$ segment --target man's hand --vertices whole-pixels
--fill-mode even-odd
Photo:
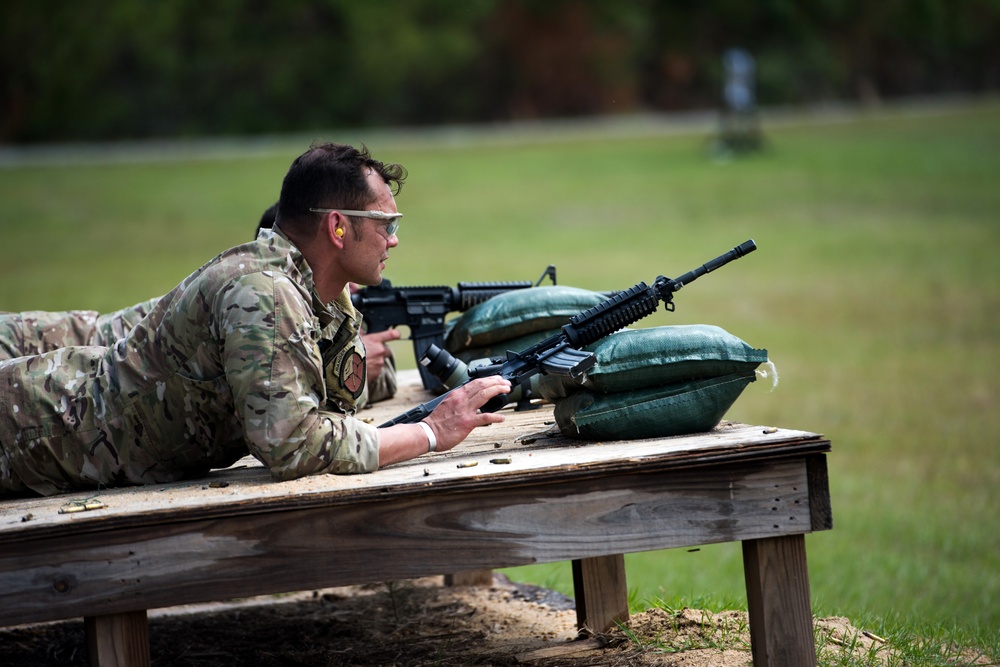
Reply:
[[[511,382],[497,375],[473,380],[451,391],[424,421],[434,431],[436,442],[436,451],[441,452],[450,450],[463,441],[475,427],[504,422],[505,416],[495,412],[480,413],[479,409],[492,398],[503,393],[510,393]],[[379,467],[414,458],[428,452],[428,437],[418,424],[398,424],[379,429]]]
[[[448,451],[464,440],[474,428],[504,421],[504,416],[495,412],[480,413],[479,409],[494,396],[511,392],[511,385],[509,381],[499,376],[488,377],[475,379],[453,390],[449,394],[424,420],[433,430],[437,439],[437,451]]]
[[[386,342],[400,338],[400,331],[393,329],[388,329],[377,333],[362,334],[361,338],[366,352],[366,364],[368,381],[373,382],[380,377],[387,359],[392,359],[392,353]]]

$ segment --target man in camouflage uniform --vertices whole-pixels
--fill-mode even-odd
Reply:
[[[253,242],[227,250],[187,277],[112,347],[69,347],[0,362],[0,492],[53,494],[81,488],[167,482],[201,475],[211,469],[228,466],[249,452],[267,466],[276,481],[321,473],[359,473],[458,445],[477,426],[504,421],[500,414],[478,412],[486,401],[511,389],[508,381],[495,377],[476,380],[451,393],[421,424],[400,424],[380,430],[352,416],[365,385],[365,351],[359,336],[361,317],[352,306],[347,283],[378,285],[389,249],[397,246],[395,195],[406,176],[401,166],[385,164],[349,146],[320,143],[294,161],[283,182],[276,225]]]

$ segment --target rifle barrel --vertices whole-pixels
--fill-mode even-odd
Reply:
[[[750,239],[729,251],[713,259],[701,266],[671,281],[673,284],[673,290],[676,291],[701,276],[717,269],[734,260],[742,257],[757,249],[755,242]]]

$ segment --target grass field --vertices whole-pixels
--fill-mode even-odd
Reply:
[[[821,615],[838,615],[896,626],[958,629],[996,648],[1000,640],[1000,258],[1000,103],[986,102],[929,114],[893,112],[862,115],[833,123],[789,123],[767,128],[767,151],[723,164],[707,159],[703,133],[585,134],[570,140],[482,141],[413,141],[382,132],[367,141],[379,157],[405,164],[412,174],[397,201],[405,217],[385,275],[399,285],[536,278],[549,262],[557,266],[560,283],[605,291],[685,271],[751,237],[760,250],[676,295],[677,312],[651,316],[644,325],[713,323],[768,351],[781,376],[777,389],[760,382],[749,387],[727,417],[825,433],[834,443],[829,460],[835,529],[807,536],[814,610]],[[249,238],[261,212],[276,199],[284,170],[308,142],[304,140],[239,157],[30,165],[8,163],[0,169],[0,310],[116,309],[164,292],[220,250]],[[635,604],[745,605],[739,545],[630,555],[626,562]],[[568,563],[516,568],[508,574],[570,592]],[[413,364],[406,345],[400,345],[402,366]]]

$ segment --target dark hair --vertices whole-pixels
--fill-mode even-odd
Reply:
[[[362,210],[376,198],[366,181],[367,169],[373,169],[389,185],[394,195],[400,191],[408,172],[401,165],[392,163],[387,164],[373,158],[366,146],[362,145],[360,149],[347,145],[331,143],[314,143],[308,150],[293,161],[283,181],[278,204],[277,219],[284,232],[304,232],[318,220],[318,215],[307,210],[312,207]]]
[[[266,209],[262,215],[258,224],[254,237],[255,239],[262,229],[273,227],[278,207],[278,203],[276,202]]]

